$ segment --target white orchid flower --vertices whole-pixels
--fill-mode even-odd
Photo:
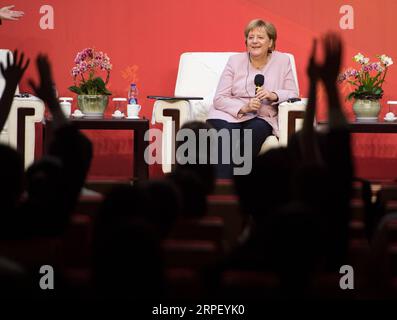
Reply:
[[[358,62],[362,63],[361,62],[364,58],[364,57],[361,53],[357,53],[359,54],[355,55],[353,59],[354,59],[354,61]]]
[[[354,60],[359,63],[362,64],[367,64],[369,62],[369,58],[365,57],[360,53],[358,53],[355,57],[354,55]]]
[[[392,58],[387,56],[384,54],[380,56],[380,59],[381,61],[386,67],[389,66],[393,64],[393,62]]]

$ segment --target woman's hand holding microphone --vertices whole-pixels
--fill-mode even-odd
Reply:
[[[266,99],[267,100],[270,102],[274,102],[278,100],[278,95],[273,92],[269,91],[266,89],[262,87],[258,87],[256,91],[256,96],[254,97],[258,99],[261,101]]]
[[[273,92],[267,90],[262,87],[258,87],[256,91],[256,93],[255,98],[251,98],[248,104],[242,108],[239,112],[239,114],[243,114],[258,111],[261,106],[262,101],[266,99],[270,102],[274,102],[278,100],[278,95]]]

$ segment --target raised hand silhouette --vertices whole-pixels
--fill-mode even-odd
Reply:
[[[16,89],[18,84],[29,65],[30,60],[28,58],[26,61],[23,53],[19,55],[18,50],[14,50],[13,55],[13,59],[11,62],[11,54],[7,52],[7,59],[6,64],[0,63],[0,71],[5,80],[6,84],[2,95],[0,101],[0,130],[2,130],[5,123],[8,117],[11,107]]]
[[[335,85],[340,68],[343,51],[343,47],[342,42],[340,36],[333,32],[329,32],[323,37],[322,42],[323,48],[325,55],[324,63],[321,66],[321,71],[320,76],[326,86]]]
[[[37,96],[43,100],[43,101],[47,102],[50,109],[54,106],[54,102],[57,102],[56,93],[55,93],[53,77],[52,76],[51,66],[48,59],[46,55],[39,54],[36,59],[36,64],[40,77],[40,84],[36,85],[32,79],[29,79],[29,84]]]
[[[3,63],[0,63],[0,68],[2,75],[6,81],[6,85],[17,85],[21,79],[24,73],[28,67],[30,62],[30,58],[25,61],[24,57],[24,53],[19,54],[18,50],[14,50],[13,55],[13,61],[11,61],[11,56],[9,52],[7,54],[7,62],[5,66]]]
[[[47,105],[53,117],[54,128],[60,127],[68,122],[68,121],[63,112],[61,111],[59,103],[56,96],[55,86],[52,74],[51,65],[46,55],[39,54],[36,59],[36,64],[40,77],[40,84],[36,85],[32,79],[29,79],[29,84],[37,96],[43,100]]]

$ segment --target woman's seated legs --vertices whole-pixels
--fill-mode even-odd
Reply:
[[[252,153],[253,157],[256,157],[259,153],[261,149],[262,145],[268,136],[272,135],[273,128],[272,127],[268,122],[260,118],[255,117],[255,118],[249,120],[241,123],[242,125],[242,129],[252,129]]]
[[[233,152],[239,147],[238,151],[240,155],[244,154],[244,129],[252,130],[252,153],[249,154],[251,161],[257,156],[265,139],[272,134],[272,127],[264,120],[258,118],[254,118],[247,121],[238,123],[232,123],[218,119],[208,119],[207,122],[219,132],[222,129],[226,129],[229,135],[229,141],[228,145],[223,139],[218,139],[218,163],[216,167],[216,174],[217,178],[226,179],[231,179],[233,175],[233,169],[236,165],[233,160],[234,160]],[[240,130],[239,139],[233,139],[232,129],[236,129]]]
[[[218,119],[208,119],[207,122],[218,132],[223,129],[226,129],[228,133],[228,138],[224,137],[229,140],[227,144],[227,140],[221,139],[218,138],[218,155],[216,169],[216,177],[219,179],[231,179],[233,175],[233,165],[232,152],[233,148],[232,135],[232,129],[241,129],[241,125],[238,123],[230,123],[226,121]]]

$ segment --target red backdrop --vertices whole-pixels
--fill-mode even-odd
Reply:
[[[151,116],[153,102],[145,98],[150,94],[173,94],[180,53],[192,51],[241,51],[245,50],[243,32],[246,22],[254,18],[262,18],[273,22],[278,28],[277,50],[294,53],[296,59],[301,95],[305,96],[307,90],[306,67],[312,39],[329,30],[339,31],[346,43],[344,66],[354,66],[350,58],[358,52],[370,57],[384,53],[397,60],[397,46],[394,35],[394,14],[397,8],[396,0],[352,0],[348,2],[336,0],[319,1],[315,0],[166,0],[150,0],[144,1],[116,0],[112,2],[101,0],[67,0],[38,1],[15,0],[10,3],[2,2],[2,6],[14,4],[16,10],[24,10],[25,16],[19,21],[4,21],[0,28],[1,48],[20,48],[32,59],[40,52],[48,53],[53,63],[54,74],[60,96],[75,96],[66,89],[72,84],[70,72],[76,53],[87,47],[93,47],[108,54],[113,65],[109,87],[114,96],[126,96],[130,81],[136,82],[140,90],[140,102],[143,106],[142,112],[147,118]],[[397,135],[355,135],[353,146],[358,175],[370,178],[392,178],[397,172],[397,164],[394,160],[397,153]],[[131,142],[126,137],[127,133],[113,132],[105,136],[103,132],[88,133],[95,143],[95,160],[90,174],[91,178],[127,177],[130,173],[130,163]],[[397,68],[394,64],[390,69],[384,86],[385,94],[382,103],[382,116],[388,111],[386,101],[396,99],[393,90],[397,81]],[[46,4],[53,8],[54,29],[42,29],[39,21],[47,16],[47,12],[40,13],[40,8]],[[353,29],[341,29],[340,22],[346,13],[340,13],[341,7],[347,4],[354,10],[349,21],[354,18]],[[32,64],[20,86],[22,91],[30,91],[27,85],[27,78],[37,76]],[[351,104],[346,102],[345,109],[348,117],[352,117]],[[151,175],[159,174],[159,168],[151,168]],[[319,118],[325,117],[325,112],[320,110]]]

